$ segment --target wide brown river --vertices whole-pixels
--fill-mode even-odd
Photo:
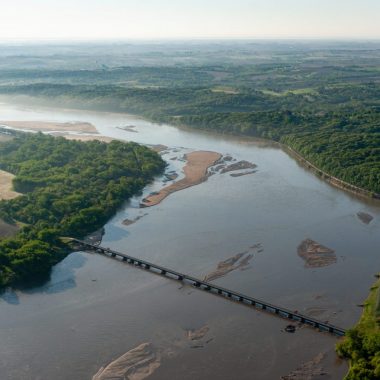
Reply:
[[[226,287],[348,328],[358,320],[361,310],[358,306],[366,297],[380,265],[380,208],[378,204],[362,200],[328,185],[300,166],[282,150],[256,142],[180,129],[165,125],[158,125],[129,115],[40,108],[0,104],[0,120],[88,121],[103,135],[150,144],[163,144],[169,147],[163,156],[170,165],[167,170],[181,171],[184,161],[170,160],[192,150],[210,150],[257,164],[257,173],[233,178],[228,173],[212,175],[205,183],[172,194],[160,204],[150,208],[139,209],[138,204],[143,197],[162,186],[163,178],[158,178],[142,195],[129,201],[106,226],[102,245],[201,278],[216,268],[218,263],[240,252],[251,252],[253,256],[248,267],[231,272],[214,282]],[[338,360],[334,353],[335,337],[304,327],[291,334],[283,331],[287,321],[194,289],[96,254],[78,252],[70,255],[53,269],[51,280],[42,287],[21,291],[7,291],[0,297],[0,379],[25,380],[88,380],[103,366],[144,342],[151,342],[162,363],[148,379],[279,379],[323,354],[318,368],[325,373],[322,379],[342,379],[348,365]],[[307,268],[303,259],[297,253],[297,247],[307,237],[334,250],[337,262],[322,268]],[[205,337],[198,341],[188,341],[187,331],[208,325],[209,329]],[[370,213],[374,218],[368,226],[356,216],[358,212]],[[126,226],[121,221],[142,216],[136,223]],[[117,128],[132,125],[134,132]],[[260,243],[260,249],[250,249]]]

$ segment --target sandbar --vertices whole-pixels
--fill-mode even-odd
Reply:
[[[84,133],[97,133],[96,128],[91,123],[85,122],[62,122],[36,121],[0,121],[0,125],[4,125],[10,127],[20,129],[24,129],[36,131],[53,131],[68,132],[72,131]]]
[[[232,171],[234,171],[246,169],[254,169],[258,166],[257,165],[247,161],[243,160],[242,160],[229,165],[226,167],[222,169],[220,173],[223,174]]]
[[[337,259],[335,253],[335,251],[316,242],[310,239],[304,239],[298,247],[297,251],[299,256],[305,260],[305,267],[314,268],[322,267],[330,265],[336,263]]]
[[[358,211],[357,216],[361,222],[368,225],[374,218],[373,216],[367,213],[363,212],[359,212]]]
[[[210,166],[214,165],[217,160],[221,158],[221,154],[216,152],[204,151],[197,151],[186,154],[187,162],[183,170],[186,177],[162,189],[158,193],[152,194],[145,198],[139,207],[150,207],[158,204],[165,198],[172,193],[202,183],[208,179],[207,170]]]
[[[92,380],[107,380],[116,379],[143,380],[149,376],[159,367],[161,363],[159,354],[153,349],[152,343],[144,343],[129,351],[105,367],[101,368],[96,375],[93,376]]]
[[[233,271],[238,269],[242,269],[246,268],[249,264],[250,260],[253,258],[253,254],[247,251],[245,252],[239,253],[225,260],[218,263],[217,268],[209,273],[204,277],[204,281],[212,281],[224,276]]]

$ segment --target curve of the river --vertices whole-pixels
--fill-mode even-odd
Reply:
[[[162,188],[164,178],[159,178],[138,197],[133,199],[106,225],[102,245],[201,278],[214,271],[219,263],[239,253],[252,256],[247,265],[242,265],[213,280],[223,286],[318,318],[343,327],[353,326],[362,311],[357,305],[362,303],[380,265],[380,207],[375,203],[359,199],[328,185],[300,166],[282,150],[261,143],[154,124],[130,115],[16,106],[8,104],[0,104],[0,120],[86,121],[93,124],[102,135],[149,144],[162,144],[168,147],[162,154],[169,164],[167,172],[175,171],[181,175],[183,154],[196,150],[213,151],[257,164],[257,173],[233,178],[229,173],[213,175],[201,184],[172,194],[154,207],[139,209],[139,202],[149,194]],[[328,379],[342,378],[348,364],[338,362],[334,353],[335,338],[303,327],[292,334],[284,332],[285,321],[195,290],[187,286],[179,288],[175,283],[95,254],[77,252],[72,254],[54,268],[50,282],[40,288],[23,291],[6,291],[0,300],[0,377],[6,379],[89,379],[103,366],[142,343],[151,342],[161,364],[148,379],[252,379],[277,379],[296,370],[326,371]],[[328,266],[309,268],[296,250],[304,239],[311,239],[334,250],[335,258]],[[209,329],[203,338],[191,340],[189,332],[207,325]],[[357,216],[357,212],[367,212],[375,218],[366,225]],[[125,219],[137,221],[132,224],[122,224]]]

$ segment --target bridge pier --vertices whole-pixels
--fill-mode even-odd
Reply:
[[[278,306],[271,305],[251,297],[243,295],[237,292],[213,285],[199,279],[194,278],[151,263],[141,259],[135,258],[101,246],[87,243],[77,239],[72,239],[73,242],[79,244],[83,249],[106,255],[113,258],[117,257],[121,259],[121,261],[136,265],[141,268],[148,270],[154,269],[154,272],[166,276],[169,274],[168,278],[187,282],[193,286],[205,291],[210,291],[223,297],[243,303],[249,304],[264,311],[267,311],[287,319],[309,325],[317,329],[339,336],[345,336],[345,329],[331,325],[327,322],[323,322],[313,318],[309,318],[298,313],[298,311],[291,312]]]

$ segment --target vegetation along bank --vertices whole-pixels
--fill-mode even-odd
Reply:
[[[158,174],[164,171],[165,163],[157,153],[146,147],[137,144],[114,141],[108,143],[97,141],[82,142],[41,134],[20,134],[13,139],[0,144],[0,169],[16,175],[13,181],[14,190],[23,194],[13,199],[0,201],[0,219],[11,224],[17,224],[22,227],[16,235],[0,241],[0,286],[24,284],[46,279],[52,266],[62,259],[70,250],[63,237],[81,237],[97,229],[106,223],[126,200],[138,193]]]

